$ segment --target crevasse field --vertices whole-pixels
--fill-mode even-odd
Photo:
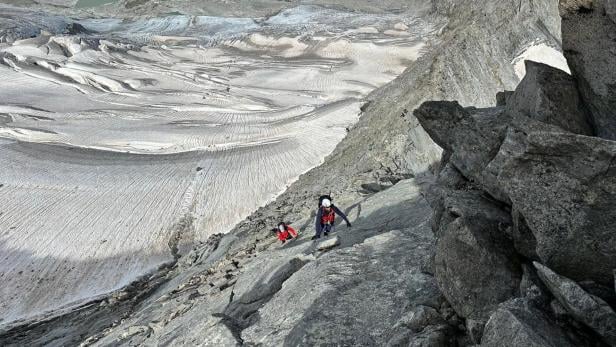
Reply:
[[[123,286],[185,252],[214,233],[224,233],[258,207],[273,199],[301,174],[321,163],[359,118],[362,97],[398,76],[412,60],[421,54],[426,38],[437,29],[405,15],[368,15],[302,6],[265,18],[225,18],[201,16],[174,16],[128,19],[98,18],[81,20],[0,6],[0,171],[0,327],[52,311],[73,306]]]

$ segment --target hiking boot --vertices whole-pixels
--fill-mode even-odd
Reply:
[[[329,232],[324,232],[324,236],[327,237],[329,234]]]
[[[314,235],[311,239],[311,240],[315,240],[321,237],[319,236],[321,235]]]

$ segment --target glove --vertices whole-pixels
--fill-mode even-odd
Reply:
[[[351,223],[347,223],[347,228],[351,228],[352,227]]]

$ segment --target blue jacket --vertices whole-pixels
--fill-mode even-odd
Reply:
[[[317,232],[321,231],[321,229],[323,226],[323,224],[321,224],[321,220],[323,215],[323,207],[320,207],[317,212],[315,223],[315,228]],[[346,223],[350,225],[350,223],[346,215],[334,205],[332,203],[332,208],[335,213],[336,214],[343,218]]]

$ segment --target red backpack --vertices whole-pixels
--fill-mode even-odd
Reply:
[[[335,213],[333,208],[329,208],[331,209],[328,211],[324,208],[322,206],[322,213],[321,220],[321,224],[328,224],[333,225],[335,221]]]

